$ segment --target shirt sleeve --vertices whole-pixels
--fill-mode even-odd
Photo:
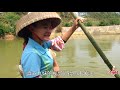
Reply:
[[[23,64],[23,69],[24,77],[27,78],[33,78],[38,76],[42,73],[40,71],[41,64],[41,60],[39,56],[35,53],[30,53],[32,54],[27,55],[24,61],[25,61]]]
[[[50,49],[54,50],[55,51],[62,51],[60,50],[64,49],[65,44],[64,43],[64,42],[60,36],[56,37],[56,38],[51,40],[47,43],[50,43],[48,44]]]

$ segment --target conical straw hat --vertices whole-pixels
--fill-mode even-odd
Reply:
[[[53,28],[57,27],[61,22],[61,19],[59,15],[55,12],[31,12],[21,18],[17,23],[16,26],[16,34],[21,37],[25,37],[23,36],[24,34],[22,33],[26,32],[24,28],[31,24],[41,20],[48,19],[52,19],[53,23],[51,23],[55,25],[53,25],[54,27]]]

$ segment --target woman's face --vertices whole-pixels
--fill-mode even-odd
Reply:
[[[33,30],[36,35],[42,40],[45,41],[50,40],[50,36],[53,30],[51,22],[48,20],[49,21],[46,20],[41,21],[43,22],[38,22],[34,24],[36,25],[33,25]]]

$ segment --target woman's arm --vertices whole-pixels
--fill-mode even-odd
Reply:
[[[84,18],[80,17],[78,18],[74,21],[74,22],[73,26],[65,33],[63,34],[62,38],[65,43],[66,43],[71,36],[78,27],[78,21],[81,20],[79,21],[83,22]]]
[[[59,36],[54,39],[50,40],[51,44],[50,48],[55,51],[61,51],[64,47],[64,45],[74,32],[78,27],[78,21],[81,20],[79,21],[83,22],[84,18],[80,17],[82,18],[77,18],[74,22],[73,26],[66,32],[65,32],[63,36]]]
[[[56,53],[51,50],[50,51],[54,61],[53,62],[53,68],[54,72],[59,72],[59,66],[56,59]]]
[[[53,68],[54,72],[59,72],[59,66],[57,62],[55,56],[54,59]]]

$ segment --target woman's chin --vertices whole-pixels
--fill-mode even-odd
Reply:
[[[44,38],[45,42],[46,41],[50,40],[50,38]]]

